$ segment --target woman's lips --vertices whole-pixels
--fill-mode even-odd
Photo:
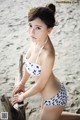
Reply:
[[[33,39],[38,39],[36,38],[32,36]]]

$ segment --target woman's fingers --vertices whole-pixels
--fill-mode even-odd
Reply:
[[[20,92],[21,91],[23,91],[19,89],[21,88],[17,87],[15,87],[12,92],[13,96],[16,94]]]
[[[25,91],[24,86],[23,86],[19,84],[17,85],[13,88],[12,94],[13,96],[18,93],[23,91],[24,92]]]
[[[14,87],[12,92],[13,96],[15,95],[19,88],[15,86],[16,87]]]
[[[10,100],[13,105],[19,102],[23,101],[24,97],[23,99],[23,92],[19,94],[16,94],[12,97],[14,98],[10,98],[12,99]]]
[[[18,94],[15,94],[14,97],[15,98],[19,96]]]
[[[14,96],[12,99],[10,99],[11,104],[13,105],[17,103],[18,101],[18,95],[17,94],[15,95]]]

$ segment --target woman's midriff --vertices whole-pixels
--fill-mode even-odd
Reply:
[[[49,99],[53,97],[59,92],[60,88],[60,84],[59,80],[55,77],[53,73],[51,73],[51,74],[48,81],[47,82],[44,88],[40,93],[44,100],[45,99]]]

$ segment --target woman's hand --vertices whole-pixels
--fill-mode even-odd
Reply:
[[[12,93],[13,96],[18,93],[26,91],[25,90],[25,86],[23,84],[22,85],[20,81],[17,85],[15,85],[13,90]]]
[[[13,97],[13,98],[10,99],[10,100],[13,105],[19,102],[22,102],[24,99],[24,93],[23,92],[19,94],[15,94]]]

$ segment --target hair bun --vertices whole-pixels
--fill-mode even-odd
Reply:
[[[54,15],[56,11],[56,8],[54,4],[51,3],[45,6],[48,7],[53,13]]]

